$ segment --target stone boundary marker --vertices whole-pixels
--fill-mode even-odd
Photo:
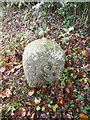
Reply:
[[[34,87],[41,86],[47,84],[53,84],[55,81],[60,80],[61,77],[63,72],[65,61],[65,54],[61,47],[56,42],[51,40],[47,40],[46,38],[41,38],[43,39],[39,39],[32,42],[27,45],[24,51],[23,56],[23,65],[24,71],[27,81],[27,82],[30,87]]]

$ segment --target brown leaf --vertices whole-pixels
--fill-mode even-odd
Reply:
[[[31,114],[29,110],[27,113],[27,116],[31,116]]]
[[[78,64],[79,66],[80,62],[79,59],[74,59],[75,64]]]
[[[35,103],[29,102],[25,102],[26,105],[31,106],[35,106]]]
[[[68,120],[71,120],[72,118],[70,114],[66,114],[66,118],[68,118]]]
[[[77,75],[78,78],[82,78],[84,74],[82,72],[78,72]]]
[[[64,100],[62,98],[60,101],[61,106],[62,105],[64,105]]]
[[[74,51],[77,53],[75,54],[79,54],[80,51],[78,50]]]
[[[86,40],[82,40],[82,42],[84,45],[87,41]]]
[[[4,62],[8,62],[9,57],[8,59],[8,57],[3,57],[2,60]]]
[[[65,90],[68,92],[66,93],[71,93],[73,91],[73,87],[72,83],[68,83]]]
[[[18,69],[22,67],[22,64],[18,64],[20,65],[15,66],[15,69]]]
[[[81,36],[77,33],[74,35],[77,37]]]
[[[67,67],[71,66],[71,62],[70,61],[66,61],[65,63],[65,67]]]
[[[70,93],[70,89],[68,88],[65,89],[67,93]]]
[[[9,71],[12,73],[14,73],[15,69],[13,68]]]
[[[81,103],[81,99],[78,98],[74,101],[79,104]]]
[[[11,97],[12,93],[9,88],[7,88],[1,92],[0,97],[4,98],[3,99],[7,97]]]
[[[83,113],[79,114],[79,117],[83,119],[81,120],[88,120],[88,116],[85,114],[84,115]]]
[[[51,95],[54,95],[55,94],[53,90],[51,90]]]
[[[72,54],[72,51],[71,50],[67,50],[66,53],[66,55]]]
[[[22,107],[21,106],[18,110],[17,114],[21,117],[25,117],[26,113],[26,109]]]
[[[28,92],[28,96],[32,96],[35,92],[35,91],[36,90],[32,89]]]
[[[43,85],[41,89],[44,90],[48,89],[47,88],[47,85]]]
[[[22,59],[22,53],[20,53],[20,51],[16,49],[15,50],[15,56],[17,60],[21,61]]]
[[[35,114],[36,113],[32,113],[31,118],[32,120],[34,118]]]
[[[2,118],[2,103],[0,106],[0,118]]]
[[[5,72],[6,68],[5,67],[1,67],[0,70],[1,73]]]
[[[83,50],[82,53],[83,56],[87,56],[88,53],[87,50]]]
[[[36,104],[40,104],[41,101],[39,100],[35,97],[34,102]]]

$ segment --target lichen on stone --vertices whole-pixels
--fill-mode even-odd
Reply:
[[[45,38],[37,40],[36,40],[32,42],[27,45],[23,54],[23,66],[25,74],[27,81],[27,82],[31,87],[36,86],[40,86],[45,84],[50,83],[50,84],[57,80],[60,80],[60,78],[62,75],[64,67],[65,61],[65,54],[61,47],[56,42],[51,40],[48,40]]]

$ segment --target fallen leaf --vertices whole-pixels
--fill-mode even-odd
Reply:
[[[71,62],[70,61],[66,61],[65,64],[65,68],[69,67],[71,64]]]
[[[28,92],[28,96],[32,96],[34,94],[35,90],[33,89]]]
[[[31,116],[31,114],[29,110],[27,113],[27,116]]]
[[[71,115],[70,114],[66,114],[66,118],[70,120],[71,120]]]
[[[4,57],[3,56],[2,61],[7,62],[8,62],[9,57],[8,59],[8,57]]]
[[[32,120],[34,118],[35,114],[36,113],[32,113],[31,118]]]
[[[84,74],[82,72],[78,72],[77,75],[78,78],[82,78]]]
[[[66,93],[71,93],[73,90],[73,86],[71,82],[69,83],[68,83],[65,90],[68,92]]]
[[[35,103],[31,102],[25,102],[26,105],[31,106],[35,106]]]
[[[24,117],[26,114],[26,109],[22,107],[21,106],[18,110],[18,114],[20,117]]]
[[[6,68],[5,70],[5,67],[1,67],[0,70],[1,73],[5,72]]]
[[[14,73],[14,69],[15,70],[13,67],[10,71],[12,73]]]
[[[2,103],[0,106],[0,119],[2,116]]]
[[[67,50],[66,53],[66,55],[68,55],[72,54],[72,51],[71,50]]]
[[[87,50],[83,50],[82,53],[83,56],[87,56],[88,53]]]
[[[0,97],[4,98],[3,99],[7,97],[11,97],[12,93],[10,90],[10,89],[7,88],[1,92]]]
[[[79,117],[83,119],[81,120],[88,120],[88,116],[85,114],[84,115],[83,113],[79,114]]]
[[[40,104],[40,100],[39,100],[35,97],[34,103],[36,104]]]
[[[17,61],[21,61],[22,59],[22,53],[20,53],[20,51],[16,49],[15,50],[15,56]]]
[[[22,64],[15,66],[15,69],[19,69],[21,66],[22,68]]]
[[[79,54],[80,51],[78,50],[74,51],[77,53],[75,54]]]
[[[87,41],[88,40],[82,40],[82,42],[84,45]]]
[[[81,36],[77,33],[74,35],[77,37]]]
[[[81,103],[81,99],[78,98],[74,101],[79,104]]]
[[[68,88],[65,89],[67,93],[70,93],[70,89]]]
[[[64,105],[64,100],[62,98],[60,101],[61,106],[62,105]]]

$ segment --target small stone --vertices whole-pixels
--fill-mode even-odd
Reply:
[[[27,45],[24,51],[23,56],[23,65],[24,71],[27,81],[27,82],[30,87],[34,87],[41,86],[47,84],[53,84],[55,81],[60,80],[61,77],[63,72],[65,61],[65,54],[61,47],[56,42],[51,40],[47,40],[46,38],[41,38],[43,39],[39,39],[32,42]]]

